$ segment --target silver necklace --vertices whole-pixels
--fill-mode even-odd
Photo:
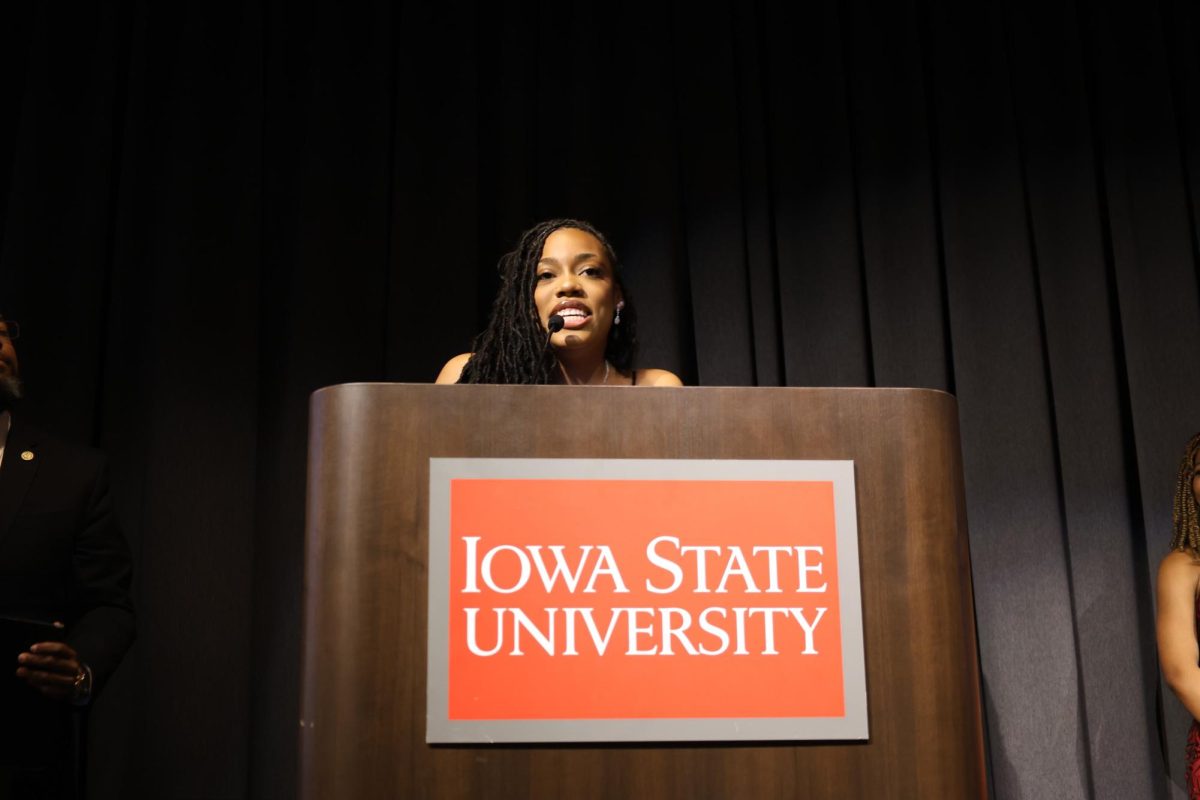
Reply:
[[[605,367],[603,379],[601,385],[607,385],[608,383],[610,371],[610,365],[606,358],[603,366]],[[568,384],[570,384],[570,376],[566,372],[565,368],[562,367],[564,376],[567,380]]]

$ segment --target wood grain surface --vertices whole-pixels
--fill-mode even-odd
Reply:
[[[349,384],[315,392],[311,406],[301,721],[301,796],[307,800],[407,798],[964,798],[986,796],[979,678],[963,498],[956,402],[943,392],[902,389],[682,388],[465,386]],[[864,743],[434,746],[425,744],[428,469],[429,457],[538,457],[762,459],[853,459],[856,473],[870,740]]]

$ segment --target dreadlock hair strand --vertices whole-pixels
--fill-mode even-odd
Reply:
[[[1200,447],[1200,432],[1189,439],[1179,470],[1173,508],[1173,535],[1171,546],[1172,550],[1181,550],[1194,555],[1200,555],[1200,523],[1195,495],[1193,491],[1193,477],[1195,473],[1195,456]]]
[[[502,283],[493,305],[487,326],[474,342],[472,355],[463,369],[458,384],[549,384],[561,382],[561,373],[552,347],[547,346],[547,331],[543,326],[533,299],[537,268],[547,239],[554,231],[564,228],[579,229],[594,236],[604,248],[613,270],[614,283],[626,303],[621,311],[621,325],[611,325],[605,353],[607,359],[621,374],[630,374],[636,345],[636,315],[630,294],[621,281],[619,266],[615,252],[603,234],[588,222],[571,219],[554,219],[537,224],[522,234],[514,249],[501,258],[498,266]]]

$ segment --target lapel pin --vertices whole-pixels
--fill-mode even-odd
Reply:
[[[35,457],[34,452],[30,450],[26,450],[21,452],[20,456],[22,460],[27,461],[32,461]]]

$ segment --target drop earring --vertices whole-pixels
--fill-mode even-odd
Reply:
[[[614,325],[619,325],[621,321],[620,313],[624,305],[624,301],[620,301],[616,307],[616,313],[614,319]]]

